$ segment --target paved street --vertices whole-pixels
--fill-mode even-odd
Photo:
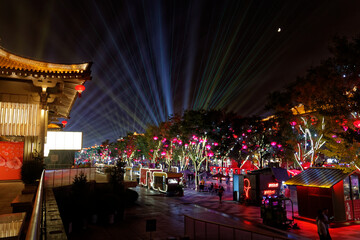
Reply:
[[[315,224],[297,220],[300,230],[290,230],[286,232],[269,227],[261,224],[260,212],[259,207],[249,206],[242,205],[236,202],[232,201],[232,195],[231,188],[226,189],[223,203],[220,205],[218,197],[207,192],[197,192],[190,188],[185,189],[185,197],[168,197],[155,191],[140,187],[133,188],[139,193],[139,198],[135,205],[126,210],[124,220],[108,226],[98,226],[89,224],[87,229],[72,233],[68,239],[149,239],[151,234],[145,231],[147,219],[157,219],[157,231],[152,233],[152,239],[171,239],[170,237],[177,239],[184,236],[184,214],[196,218],[242,228],[261,233],[276,233],[280,237],[288,237],[292,239],[318,239]],[[24,185],[20,182],[2,182],[0,185],[0,208],[2,214],[11,213],[10,203],[15,196],[20,193]],[[333,239],[349,240],[356,239],[360,236],[360,229],[359,225],[353,225],[339,228],[331,228],[330,231]]]
[[[184,214],[196,218],[238,227],[242,227],[255,232],[267,234],[274,234],[267,230],[248,221],[234,218],[226,214],[203,207],[200,205],[190,203],[191,195],[196,194],[195,191],[189,190],[185,191],[186,197],[167,197],[163,194],[137,186],[135,189],[139,194],[139,198],[136,205],[126,210],[124,221],[107,227],[101,228],[94,226],[89,226],[88,230],[71,234],[70,239],[149,239],[150,234],[145,231],[147,219],[157,219],[157,231],[152,234],[153,239],[167,239],[171,237],[178,239],[184,236]],[[216,201],[217,196],[212,196],[212,201]],[[287,237],[283,234],[278,234],[279,237]],[[213,203],[218,205],[218,201]],[[228,204],[224,202],[224,207]],[[266,238],[257,238],[261,240]],[[199,196],[203,195],[200,192]]]

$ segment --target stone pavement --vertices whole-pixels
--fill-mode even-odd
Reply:
[[[24,184],[20,181],[0,181],[0,214],[7,214],[12,213],[12,210],[11,203],[15,198],[16,196],[20,194],[24,187]]]
[[[288,237],[292,239],[318,239],[317,232],[315,224],[299,220],[294,220],[300,227],[299,231],[292,229],[287,231],[283,231],[263,225],[260,216],[260,207],[242,205],[232,200],[232,189],[230,185],[226,190],[223,199],[223,203],[220,205],[218,196],[205,192],[199,192],[195,191],[191,188],[185,188],[185,197],[167,197],[163,194],[145,188],[139,187],[133,189],[139,193],[139,199],[133,207],[126,209],[124,220],[111,225],[103,226],[98,226],[89,224],[87,229],[70,234],[68,239],[150,239],[150,233],[146,232],[145,228],[147,219],[157,219],[157,231],[152,233],[152,239],[168,239],[172,237],[179,239],[184,236],[184,214],[192,217],[247,229],[252,231],[275,234],[280,237]],[[0,209],[2,214],[11,212],[10,202],[20,193],[24,185],[20,182],[0,182]],[[360,225],[354,225],[345,227],[329,229],[333,240],[339,239],[344,240],[359,239],[360,233]]]
[[[112,225],[104,226],[89,225],[86,230],[76,232],[69,234],[69,239],[146,239],[150,239],[150,233],[146,231],[146,220],[151,219],[157,219],[156,232],[152,232],[152,239],[181,239],[184,235],[184,214],[196,218],[224,224],[237,227],[242,227],[255,232],[274,235],[282,238],[286,237],[286,233],[275,234],[271,231],[267,230],[255,225],[250,222],[232,218],[223,213],[206,208],[186,201],[186,197],[167,197],[163,194],[139,186],[133,189],[139,193],[139,198],[135,206],[126,209],[124,220],[116,223]]]
[[[289,238],[296,239],[319,239],[316,224],[296,219],[295,220],[295,224],[296,222],[301,229],[291,229],[284,231],[264,225],[262,223],[262,219],[260,216],[260,207],[243,205],[233,200],[232,190],[232,186],[230,185],[223,184],[225,191],[222,204],[219,203],[219,197],[206,192],[198,192],[190,188],[186,189],[185,195],[182,199],[182,201],[191,203],[197,205],[222,213],[228,217],[237,220],[246,220],[257,226],[261,227],[273,232],[286,234],[287,232]],[[330,234],[333,240],[339,239],[344,240],[349,240],[360,239],[360,225],[352,225],[344,227],[330,229]],[[298,215],[295,212],[295,217]]]

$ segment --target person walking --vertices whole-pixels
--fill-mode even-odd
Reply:
[[[324,217],[323,212],[322,210],[318,210],[318,215],[316,219],[317,228],[318,234],[320,238],[320,240],[325,240],[329,239],[327,238],[328,236],[325,221]]]
[[[328,214],[328,208],[324,208],[322,211],[324,222],[326,227],[327,235],[326,239],[329,240],[331,240],[332,239],[329,232],[329,222],[330,224]]]
[[[218,191],[219,201],[221,205],[222,202],[222,196],[224,192],[224,189],[221,185]]]

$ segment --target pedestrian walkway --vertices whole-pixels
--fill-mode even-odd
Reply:
[[[139,193],[139,198],[135,205],[126,210],[124,220],[112,225],[105,226],[89,225],[87,229],[83,231],[75,232],[69,235],[69,239],[149,239],[150,233],[146,231],[146,220],[151,219],[157,219],[157,227],[156,232],[152,233],[152,239],[168,239],[172,237],[179,239],[184,236],[184,215],[205,220],[246,229],[266,234],[274,234],[280,237],[287,237],[291,239],[318,239],[316,224],[298,220],[296,222],[300,228],[299,230],[292,229],[284,231],[263,225],[260,215],[260,208],[255,206],[246,206],[232,200],[232,187],[225,187],[225,192],[222,204],[219,203],[219,196],[205,192],[198,192],[191,188],[186,188],[184,197],[168,197],[164,194],[141,187],[132,188]],[[13,199],[20,193],[24,185],[20,182],[0,182],[0,205],[1,213],[11,213],[12,210],[10,204]],[[360,229],[359,225],[330,229],[332,239],[350,240],[359,239],[360,233]]]
[[[21,194],[21,192],[24,188],[24,184],[20,181],[0,181],[0,214],[7,214],[12,213],[12,211],[11,202],[15,199],[17,195]]]
[[[237,220],[243,220],[248,221],[255,225],[266,229],[275,233],[279,233],[288,234],[288,237],[294,239],[318,239],[317,228],[315,223],[295,219],[295,224],[296,222],[301,229],[290,229],[285,231],[267,226],[262,224],[262,219],[260,213],[260,207],[254,206],[248,206],[240,204],[239,202],[233,201],[233,194],[231,186],[224,184],[225,192],[223,199],[222,204],[219,203],[219,197],[213,194],[206,192],[200,192],[196,191],[192,188],[186,188],[182,201],[200,206],[220,213],[224,216]],[[331,228],[330,232],[332,239],[351,240],[359,239],[360,233],[360,225],[354,225],[338,228]]]

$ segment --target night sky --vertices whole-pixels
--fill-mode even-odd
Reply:
[[[84,131],[83,147],[88,147],[108,139],[112,141],[129,132],[143,132],[148,125],[165,121],[170,114],[181,113],[187,109],[224,109],[235,112],[242,116],[264,114],[264,105],[269,92],[280,89],[304,74],[309,67],[316,65],[329,56],[328,47],[334,35],[354,36],[360,33],[360,0],[268,0],[258,1],[164,0],[94,1],[86,0],[6,1],[0,0],[0,45],[12,53],[38,60],[60,63],[72,63],[93,62],[92,71],[93,79],[85,84],[86,88],[82,98],[76,100],[65,130],[72,131]]]

